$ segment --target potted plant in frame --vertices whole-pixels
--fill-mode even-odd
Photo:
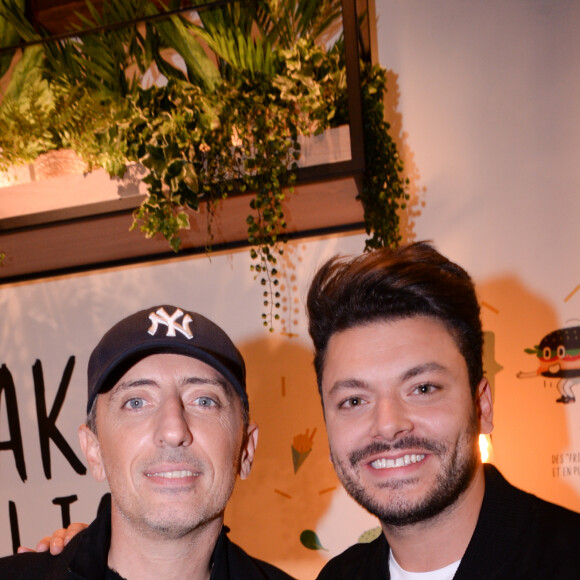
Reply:
[[[79,32],[57,42],[49,40],[49,32],[35,29],[24,16],[21,1],[7,0],[0,9],[5,24],[28,43],[43,42],[27,46],[12,71],[12,77],[0,109],[0,167],[29,162],[45,151],[70,148],[91,168],[103,167],[112,175],[122,175],[128,162],[138,162],[147,168],[148,197],[135,213],[133,225],[149,237],[161,233],[177,252],[180,245],[180,231],[189,227],[189,210],[198,210],[203,203],[208,209],[208,249],[212,243],[211,219],[217,203],[236,192],[254,192],[246,220],[255,276],[265,288],[264,325],[271,329],[278,314],[277,263],[285,238],[284,201],[292,189],[301,152],[300,139],[348,122],[343,40],[340,31],[340,0],[259,0],[252,2],[191,3],[194,10],[183,12],[179,2],[171,1],[166,8],[144,0],[104,0],[100,11],[87,0],[88,16],[82,17],[82,28],[100,31],[91,34]],[[361,63],[365,144],[367,166],[361,195],[370,247],[399,243],[398,212],[407,198],[402,162],[383,117],[384,70]],[[152,75],[164,81],[144,84]],[[26,82],[32,73],[39,76],[38,82]]]

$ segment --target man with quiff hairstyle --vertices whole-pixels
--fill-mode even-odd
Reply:
[[[580,515],[512,487],[492,465],[482,465],[478,447],[478,435],[491,433],[494,424],[491,390],[482,368],[483,336],[475,290],[468,273],[422,241],[393,250],[378,250],[350,259],[332,258],[317,271],[308,294],[309,329],[315,346],[315,365],[333,464],[349,495],[379,519],[383,533],[372,543],[356,545],[331,560],[320,573],[319,580],[397,580],[550,579],[569,580],[580,577]]]

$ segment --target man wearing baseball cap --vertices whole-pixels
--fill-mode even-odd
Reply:
[[[291,579],[284,572],[247,554],[228,539],[223,523],[224,511],[238,476],[243,479],[249,475],[257,442],[258,427],[250,423],[244,360],[225,332],[200,314],[165,305],[143,310],[120,321],[107,332],[92,353],[88,364],[88,389],[87,422],[79,428],[80,443],[94,479],[108,482],[111,499],[88,528],[73,538],[57,557],[46,552],[22,554],[0,559],[0,577],[5,578],[57,578],[127,580],[151,578],[162,579],[220,580]]]

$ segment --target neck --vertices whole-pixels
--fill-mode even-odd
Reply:
[[[485,486],[483,466],[479,465],[473,480],[467,490],[450,506],[437,516],[428,520],[407,526],[397,527],[383,523],[382,528],[395,558],[401,567],[410,572],[425,572],[439,569],[459,560],[463,557],[475,529],[483,499]]]
[[[112,515],[111,542],[108,557],[108,565],[127,580],[147,579],[166,580],[186,579],[191,580],[209,580],[211,570],[210,565],[211,557],[223,524],[223,516],[208,522],[179,538],[164,536],[162,532],[135,530],[127,520],[113,511]]]

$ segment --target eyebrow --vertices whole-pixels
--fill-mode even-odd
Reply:
[[[406,370],[399,378],[399,382],[404,382],[413,378],[429,372],[447,372],[448,369],[444,366],[434,361],[418,365]],[[355,389],[364,390],[369,389],[369,384],[365,381],[353,378],[342,380],[337,380],[329,390],[329,396],[341,390]]]
[[[352,378],[351,379],[339,380],[335,382],[329,391],[329,395],[332,395],[337,392],[341,390],[356,389],[362,389],[360,390],[368,389],[368,384],[364,381]]]
[[[197,377],[188,377],[185,382],[185,384],[208,384],[218,386],[223,388],[227,390],[231,388],[229,382],[224,379],[220,379],[216,378],[216,379],[200,377]]]
[[[182,385],[207,385],[216,386],[222,389],[230,397],[235,391],[228,381],[224,379],[203,377],[191,376],[185,379],[182,383]],[[146,378],[140,378],[138,379],[132,380],[120,383],[114,386],[111,392],[111,396],[121,393],[130,389],[142,386],[158,386],[159,384],[157,380]]]
[[[438,363],[433,361],[418,365],[409,369],[403,373],[400,378],[401,381],[405,381],[413,378],[422,374],[429,372],[446,372],[448,369],[444,366]]]
[[[184,384],[189,385],[207,385],[216,386],[222,389],[228,398],[232,398],[235,394],[235,390],[231,383],[225,379],[216,378],[212,378],[198,377],[192,376],[194,377],[188,377],[184,382]]]

